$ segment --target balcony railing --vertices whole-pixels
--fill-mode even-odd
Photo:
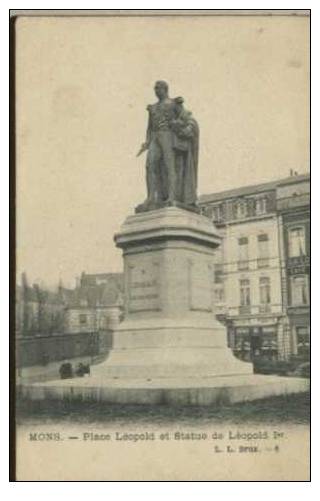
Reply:
[[[250,314],[251,312],[251,305],[243,305],[239,306],[239,314]]]
[[[248,270],[249,268],[249,261],[247,260],[241,260],[243,261],[238,261],[238,270]]]
[[[262,268],[270,266],[269,265],[269,258],[258,258],[257,260],[257,264],[258,268]]]
[[[303,265],[310,265],[310,256],[308,255],[300,255],[302,256],[288,257],[287,263],[289,267],[293,267]]]
[[[259,313],[269,313],[271,310],[271,305],[269,304],[262,304],[264,305],[259,305]]]

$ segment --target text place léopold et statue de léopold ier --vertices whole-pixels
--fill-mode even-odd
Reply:
[[[159,102],[146,106],[149,114],[146,141],[142,145],[138,155],[147,150],[146,171],[147,197],[145,201],[136,208],[136,213],[174,205],[191,210],[197,211],[197,178],[199,143],[199,127],[191,112],[184,108],[184,101],[183,97],[170,98],[168,84],[163,81],[156,81],[154,89]]]

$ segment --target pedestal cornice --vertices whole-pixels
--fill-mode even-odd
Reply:
[[[205,216],[178,208],[174,207],[165,208],[129,216],[121,227],[120,231],[114,237],[117,247],[124,248],[129,246],[138,244],[142,242],[158,240],[183,240],[193,241],[211,248],[215,248],[221,244],[221,237],[211,220]]]

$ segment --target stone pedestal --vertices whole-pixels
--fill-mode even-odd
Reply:
[[[133,215],[128,217],[115,238],[116,245],[123,250],[125,285],[125,319],[114,332],[113,349],[110,356],[104,363],[92,368],[93,375],[115,378],[185,378],[239,375],[253,374],[252,364],[243,362],[234,357],[227,345],[226,328],[215,318],[214,293],[214,265],[213,258],[215,250],[220,243],[220,238],[213,224],[207,217],[174,206]]]

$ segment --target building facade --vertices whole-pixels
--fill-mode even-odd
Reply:
[[[294,265],[297,261],[289,253],[288,232],[291,227],[290,219],[296,220],[298,201],[293,202],[296,211],[294,216],[291,207],[285,210],[282,200],[294,197],[288,189],[288,182],[291,187],[304,184],[304,190],[309,184],[309,176],[294,176],[288,179],[241,188],[220,193],[201,196],[200,203],[204,214],[210,217],[219,229],[223,238],[222,244],[216,255],[214,289],[218,317],[227,327],[229,345],[237,356],[245,360],[258,356],[270,359],[286,360],[297,353],[299,344],[305,336],[309,304],[308,296],[302,292],[306,286],[301,277],[304,273],[300,270],[297,276],[293,273]],[[299,213],[301,217],[301,225],[294,225],[296,231],[303,225],[308,225],[308,208],[299,206]],[[308,261],[307,252],[305,258],[299,257],[300,267]],[[299,237],[292,231],[290,238],[295,240],[294,246]],[[293,306],[292,298],[301,304]],[[304,236],[308,239],[307,229]]]
[[[112,330],[116,327],[121,319],[123,300],[123,273],[86,274],[82,273],[81,277],[74,289],[68,289],[60,285],[56,291],[50,291],[36,284],[29,286],[25,273],[23,274],[21,284],[16,287],[16,337],[27,336],[49,335],[54,333],[63,334],[71,334],[87,332],[94,332]]]
[[[309,178],[302,178],[298,180],[294,178],[280,182],[277,188],[277,208],[280,231],[282,238],[282,244],[281,248],[283,304],[284,310],[286,312],[287,328],[290,334],[290,353],[297,357],[303,358],[308,357],[310,348],[310,187]]]
[[[67,292],[65,315],[65,324],[64,329],[65,333],[70,333],[92,331],[92,332],[114,330],[120,322],[123,306],[123,273],[117,273],[87,274],[83,272],[77,286],[74,290]]]

